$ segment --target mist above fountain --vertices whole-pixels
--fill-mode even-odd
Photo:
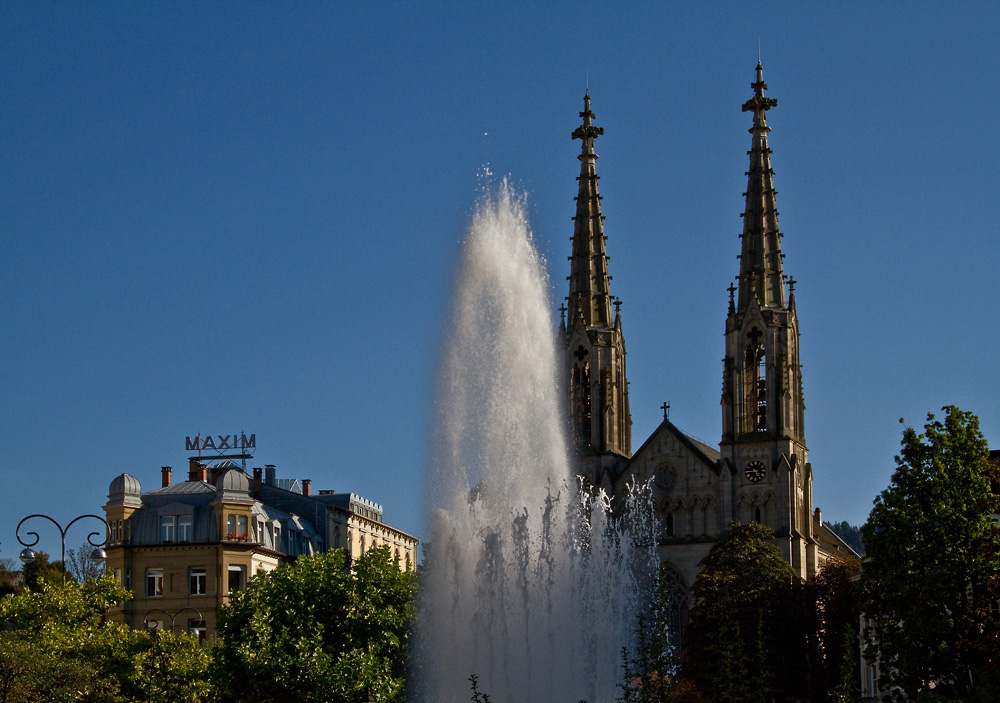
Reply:
[[[559,360],[544,265],[533,245],[523,199],[505,181],[479,204],[467,234],[456,284],[451,328],[444,348],[437,403],[438,414],[428,487],[432,537],[426,559],[418,623],[417,686],[419,698],[430,703],[469,700],[469,676],[474,674],[495,703],[605,701],[616,699],[623,648],[632,642],[639,594],[633,563],[650,559],[649,548],[640,554],[639,543],[650,543],[611,525],[606,502],[580,493],[571,471],[564,434],[563,400],[558,381]]]

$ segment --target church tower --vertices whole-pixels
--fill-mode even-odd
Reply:
[[[816,572],[816,543],[813,537],[811,467],[807,462],[803,420],[804,405],[799,357],[799,331],[794,298],[794,280],[783,275],[783,259],[768,141],[767,111],[777,105],[777,100],[764,96],[767,86],[758,62],[753,97],[742,106],[744,112],[753,112],[752,139],[745,204],[738,283],[729,287],[729,308],[726,322],[724,371],[722,396],[723,430],[720,446],[722,464],[731,478],[731,519],[760,522],[774,529],[778,543],[799,575],[806,578]]]
[[[598,189],[594,141],[605,129],[594,126],[589,93],[584,98],[583,123],[571,136],[582,141],[581,166],[575,216],[567,305],[562,308],[561,337],[565,344],[568,371],[570,435],[578,459],[577,472],[584,476],[592,486],[608,488],[631,456],[631,422],[625,366],[625,351],[620,312],[620,301],[611,295],[601,201]]]

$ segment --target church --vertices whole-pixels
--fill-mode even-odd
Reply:
[[[660,527],[659,553],[680,600],[684,600],[698,573],[700,562],[733,521],[762,523],[774,530],[776,544],[801,578],[812,578],[830,559],[855,553],[823,523],[819,509],[813,512],[811,467],[805,441],[803,387],[793,278],[783,274],[782,235],[779,231],[766,114],[778,101],[767,96],[762,67],[758,61],[752,95],[741,108],[753,116],[737,282],[728,288],[721,398],[722,421],[720,445],[711,447],[686,435],[667,419],[633,452],[625,344],[618,299],[612,295],[594,145],[604,128],[594,126],[589,93],[584,98],[583,124],[571,135],[583,143],[566,305],[561,308],[560,334],[565,350],[571,440],[576,450],[578,472],[589,486],[620,497],[632,481],[650,482]]]

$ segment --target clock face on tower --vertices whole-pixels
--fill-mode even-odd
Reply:
[[[748,480],[752,482],[759,482],[764,478],[766,469],[764,464],[758,460],[748,462],[745,468],[745,474]]]

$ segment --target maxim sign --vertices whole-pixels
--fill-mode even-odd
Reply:
[[[237,450],[255,448],[255,434],[247,435],[242,433],[230,435],[208,435],[203,438],[200,434],[194,438],[186,437],[185,447],[186,451],[195,451],[210,450],[219,451],[232,449]]]

